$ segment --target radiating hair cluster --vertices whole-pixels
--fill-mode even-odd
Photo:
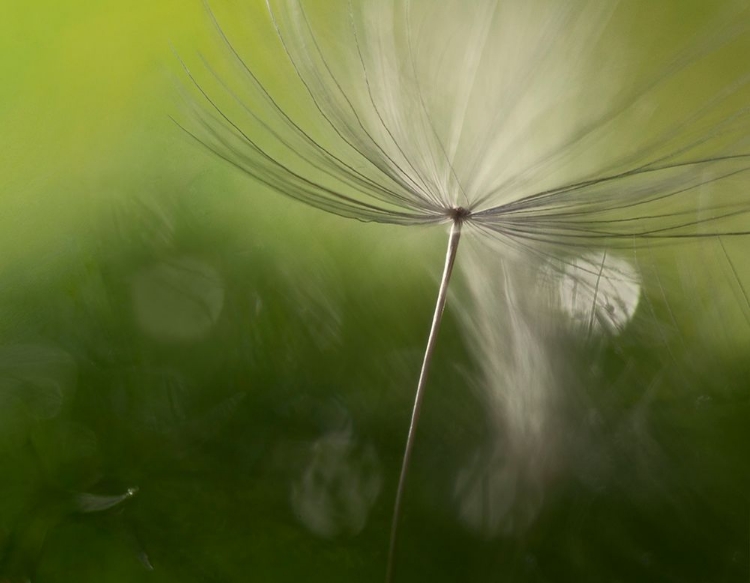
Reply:
[[[581,247],[630,246],[643,242],[747,233],[748,194],[734,182],[750,168],[748,105],[750,77],[712,81],[710,91],[695,86],[698,73],[749,48],[746,11],[725,15],[685,45],[662,52],[656,66],[641,66],[632,44],[656,42],[654,38],[628,39],[619,25],[629,14],[617,2],[524,3],[484,0],[472,3],[380,0],[343,2],[327,10],[296,0],[267,0],[267,13],[277,38],[280,79],[261,71],[252,54],[243,54],[215,15],[211,15],[236,71],[236,79],[217,74],[206,62],[199,74],[191,72],[196,98],[194,111],[201,123],[183,125],[212,151],[276,191],[323,210],[358,220],[410,225],[449,221],[457,207],[467,209],[463,221],[516,247],[537,252]],[[671,111],[663,105],[667,97],[682,102]]]

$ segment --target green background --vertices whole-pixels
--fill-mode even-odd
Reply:
[[[199,149],[168,118],[180,113],[183,76],[175,52],[192,64],[198,50],[215,60],[223,57],[200,1],[9,2],[0,21],[0,492],[0,581],[380,581],[384,570],[391,507],[414,386],[443,252],[444,232],[349,223],[273,196]],[[477,369],[449,308],[415,454],[399,551],[399,579],[425,581],[746,581],[750,575],[750,362],[737,287],[725,286],[717,297],[731,296],[736,312],[717,320],[710,282],[703,282],[705,297],[686,296],[676,275],[664,278],[682,319],[669,340],[653,339],[649,325],[666,314],[663,298],[653,290],[653,311],[615,343],[561,347],[558,357],[587,372],[585,388],[575,378],[560,382],[599,419],[569,465],[545,490],[543,507],[530,529],[480,538],[459,523],[450,491],[459,467],[487,436],[481,402],[464,386]],[[383,484],[361,532],[319,536],[307,529],[290,504],[291,492],[322,435],[344,435],[354,426],[351,460],[365,459],[368,446],[378,453],[374,471]],[[704,3],[664,4],[691,23],[704,19]],[[648,445],[631,439],[645,409],[650,429]],[[583,422],[582,407],[561,414],[570,428]],[[83,495],[95,496],[106,507],[94,510],[80,503]],[[128,488],[139,488],[135,496],[113,503]],[[739,63],[724,63],[731,77],[743,68]],[[746,244],[733,247],[739,265]],[[258,2],[244,10],[263,14]]]

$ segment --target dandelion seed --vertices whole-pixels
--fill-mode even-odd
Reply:
[[[347,2],[326,15],[333,25],[299,0],[265,0],[278,45],[280,75],[289,74],[284,91],[274,91],[261,67],[250,64],[211,14],[240,80],[231,82],[204,61],[205,74],[201,81],[185,66],[194,91],[193,122],[181,126],[215,154],[272,189],[315,208],[347,218],[400,225],[450,224],[445,264],[419,378],[394,506],[386,580],[392,581],[400,513],[424,392],[460,240],[465,234],[483,257],[473,251],[466,259],[472,296],[483,309],[492,294],[474,275],[481,269],[499,273],[509,335],[503,336],[486,321],[475,321],[477,358],[486,364],[486,375],[507,385],[501,394],[503,420],[533,457],[545,416],[530,416],[527,411],[543,411],[550,374],[544,364],[543,342],[528,326],[522,306],[541,274],[556,284],[559,305],[587,331],[620,332],[636,312],[641,284],[637,272],[619,254],[691,240],[721,240],[747,235],[750,204],[746,174],[750,168],[749,115],[750,76],[691,87],[694,95],[684,93],[688,80],[726,58],[744,54],[750,43],[748,8],[738,8],[676,51],[651,60],[660,65],[635,67],[616,24],[624,8],[615,2],[553,3],[539,0],[523,3],[494,0],[430,2],[424,0]],[[457,490],[470,491],[473,468],[464,473]],[[513,392],[513,386],[537,386],[536,392]],[[746,290],[732,265],[739,289]],[[666,112],[663,103],[680,103]],[[469,502],[463,511],[476,512]]]
[[[138,492],[138,487],[130,487],[123,494],[115,495],[102,495],[87,493],[81,493],[74,496],[76,509],[81,512],[86,513],[99,512],[110,509],[135,496]]]

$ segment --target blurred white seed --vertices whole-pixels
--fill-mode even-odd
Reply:
[[[616,335],[620,333],[634,316],[640,300],[641,284],[639,275],[635,267],[625,259],[602,251],[587,254],[568,261],[560,269],[560,273],[555,274],[554,280],[557,284],[560,306],[573,322],[591,333],[605,332]]]
[[[327,538],[344,535],[356,535],[364,529],[371,509],[380,492],[382,484],[382,474],[378,457],[372,445],[359,443],[354,436],[350,425],[342,429],[328,433],[313,443],[308,452],[308,462],[302,474],[291,487],[290,501],[295,514],[301,523],[308,529],[319,536]]]
[[[132,296],[136,320],[142,329],[156,339],[168,342],[195,341],[205,336],[215,324],[221,313],[224,301],[224,283],[217,270],[204,261],[190,257],[182,257],[168,262],[162,262],[145,268],[135,275],[132,282]]]

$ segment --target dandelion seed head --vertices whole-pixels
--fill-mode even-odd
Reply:
[[[716,21],[686,35],[682,46],[661,45],[660,11],[649,3],[593,2],[514,1],[344,0],[330,14],[300,0],[267,0],[270,23],[278,38],[278,53],[287,64],[282,81],[264,77],[217,23],[218,32],[243,83],[226,82],[209,68],[211,92],[187,70],[202,106],[194,108],[199,127],[187,130],[217,155],[270,188],[322,211],[357,220],[410,226],[452,223],[449,250],[432,328],[439,323],[460,232],[469,241],[458,263],[464,288],[455,309],[479,372],[470,382],[486,406],[489,440],[458,474],[454,489],[460,517],[469,526],[488,535],[527,528],[541,507],[545,486],[565,463],[566,444],[556,438],[565,399],[557,354],[563,341],[598,336],[612,343],[629,328],[649,291],[665,296],[659,268],[645,270],[654,248],[669,247],[673,264],[687,264],[686,242],[709,240],[720,245],[734,291],[750,323],[750,299],[724,240],[748,235],[750,150],[750,72],[727,79],[720,73],[726,60],[744,61],[750,47],[750,8],[734,3]],[[478,497],[478,480],[491,482],[489,508]],[[435,336],[431,333],[424,364],[428,365]]]
[[[360,220],[410,225],[438,223],[457,218],[452,209],[467,208],[472,214],[461,218],[483,237],[495,237],[527,255],[574,254],[585,248],[628,247],[691,237],[746,233],[747,200],[727,185],[748,170],[750,151],[748,112],[740,96],[750,97],[750,79],[736,79],[692,99],[692,73],[702,73],[710,63],[742,51],[750,36],[740,23],[747,10],[728,16],[709,32],[646,67],[636,65],[635,50],[623,31],[632,15],[620,3],[583,1],[563,4],[541,0],[524,3],[484,0],[473,3],[381,0],[343,1],[324,11],[302,0],[266,0],[280,58],[279,80],[237,49],[217,19],[217,30],[240,80],[218,74],[207,63],[208,77],[189,74],[202,105],[193,110],[201,124],[186,129],[215,153],[273,189],[325,211]],[[657,103],[682,91],[685,105],[668,112]]]

